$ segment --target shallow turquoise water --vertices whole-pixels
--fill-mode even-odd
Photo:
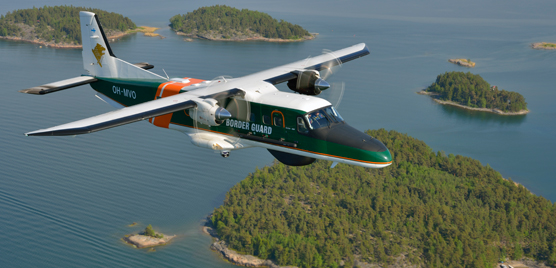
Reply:
[[[129,62],[147,61],[155,65],[155,72],[163,74],[162,68],[171,76],[209,79],[221,75],[240,76],[321,53],[322,49],[338,49],[361,42],[366,42],[372,54],[347,64],[329,82],[346,82],[346,90],[339,109],[346,121],[360,130],[383,128],[397,130],[423,140],[434,149],[475,158],[550,200],[556,200],[556,168],[551,161],[556,158],[555,51],[531,50],[528,44],[539,41],[556,41],[554,10],[556,4],[550,1],[518,2],[501,1],[453,3],[429,0],[421,3],[348,1],[273,2],[267,1],[240,1],[226,4],[241,8],[256,9],[295,23],[320,34],[316,40],[302,43],[282,44],[251,42],[244,43],[186,42],[166,28],[168,17],[193,10],[200,5],[189,1],[169,1],[162,4],[146,1],[115,3],[111,1],[95,1],[94,6],[127,15],[138,24],[163,27],[159,32],[167,39],[149,38],[135,34],[111,45],[117,56]],[[137,123],[78,137],[24,137],[22,133],[68,122],[106,112],[112,108],[94,97],[94,91],[85,86],[43,96],[22,95],[17,90],[76,76],[82,74],[81,51],[40,48],[36,45],[1,41],[0,46],[1,91],[0,120],[0,224],[5,229],[0,234],[0,263],[10,266],[85,266],[144,266],[231,267],[208,249],[211,240],[199,231],[203,218],[223,202],[226,191],[256,168],[272,163],[272,156],[263,149],[236,150],[227,160],[205,149],[193,146],[184,134]],[[525,116],[509,117],[473,112],[439,105],[415,92],[432,83],[438,74],[451,70],[477,72],[492,84],[524,95],[532,112]],[[166,234],[176,234],[180,237],[171,244],[151,253],[126,246],[119,239],[124,235],[144,228],[148,223]],[[446,59],[456,57],[471,58],[478,66],[470,70],[448,63]],[[43,4],[35,0],[3,4],[1,12]],[[89,2],[81,1],[72,5],[90,6]],[[139,222],[137,227],[126,227],[132,222]],[[51,5],[68,2],[54,0]]]

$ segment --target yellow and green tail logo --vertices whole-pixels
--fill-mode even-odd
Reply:
[[[97,44],[93,50],[92,48],[92,51],[94,55],[97,60],[97,64],[98,63],[100,67],[102,67],[101,60],[105,53],[103,52],[106,50],[103,46],[98,43]]]

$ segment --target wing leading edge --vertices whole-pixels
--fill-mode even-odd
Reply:
[[[320,55],[270,69],[252,74],[242,78],[262,80],[275,85],[296,78],[297,76],[295,72],[302,70],[315,70],[320,71],[326,68],[345,63],[358,58],[371,54],[365,43],[362,43],[342,49]]]
[[[69,123],[53,127],[25,133],[26,136],[60,136],[86,134],[151,118],[196,107],[197,103],[193,99],[221,98],[225,98],[246,94],[243,90],[236,88],[235,88],[209,95],[201,96],[194,95],[190,93],[183,93],[139,104],[112,111],[107,113]]]

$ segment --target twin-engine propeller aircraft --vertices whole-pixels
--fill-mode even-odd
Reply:
[[[194,145],[215,150],[226,158],[234,150],[252,147],[263,147],[285,165],[309,165],[317,159],[333,161],[332,168],[338,163],[344,163],[374,168],[386,167],[392,163],[391,153],[381,142],[348,125],[329,101],[314,96],[331,86],[319,76],[321,71],[326,71],[335,66],[369,54],[366,44],[360,44],[322,55],[234,79],[220,78],[209,81],[191,78],[167,78],[146,70],[154,67],[146,63],[131,64],[116,57],[110,47],[97,16],[93,13],[82,11],[80,15],[83,50],[83,65],[88,74],[82,76],[27,89],[20,92],[34,94],[45,94],[89,83],[97,93],[96,97],[120,109],[85,119],[45,129],[25,133],[26,136],[56,136],[86,134],[134,122],[145,120],[156,126],[180,131],[188,135]],[[274,85],[287,82],[288,87],[299,94],[279,91]]]

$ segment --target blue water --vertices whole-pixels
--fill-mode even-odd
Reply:
[[[140,25],[157,26],[165,39],[131,36],[112,44],[116,56],[130,62],[147,61],[155,65],[155,72],[163,74],[162,68],[171,76],[210,79],[220,75],[240,76],[322,53],[322,49],[338,49],[365,41],[371,51],[370,55],[344,65],[338,74],[328,80],[332,83],[346,82],[346,89],[339,111],[350,124],[361,130],[383,128],[396,130],[425,141],[434,149],[475,158],[501,172],[503,176],[523,184],[534,193],[555,201],[556,147],[556,75],[555,70],[556,52],[529,49],[530,42],[556,42],[556,1],[422,1],[411,3],[404,1],[229,1],[227,5],[266,12],[277,18],[299,24],[320,36],[311,42],[283,44],[257,42],[227,43],[200,41],[186,42],[167,28],[168,19],[173,15],[194,10],[202,4],[195,1],[102,1],[49,1],[49,5],[67,4],[95,7],[124,14]],[[73,121],[110,111],[111,107],[97,99],[88,85],[45,96],[22,95],[17,90],[77,76],[82,73],[81,51],[44,48],[31,44],[0,41],[0,89],[3,95],[0,101],[0,224],[0,264],[4,267],[54,266],[97,267],[133,266],[232,267],[208,249],[211,239],[201,233],[201,223],[204,217],[221,204],[228,189],[259,167],[271,164],[274,158],[263,149],[235,150],[227,160],[208,150],[193,146],[184,134],[153,127],[146,123],[137,123],[77,137],[24,137],[22,133]],[[475,72],[499,88],[519,92],[525,96],[531,113],[525,116],[509,117],[468,111],[436,104],[429,98],[414,93],[433,82],[438,74],[454,70]],[[143,229],[148,224],[167,234],[178,234],[176,241],[152,253],[132,248],[120,241],[121,236]],[[44,5],[37,0],[2,3],[1,14],[12,10]],[[471,58],[478,66],[470,70],[448,63],[447,59],[456,57]],[[212,0],[202,5],[223,4]],[[126,227],[133,222],[139,222],[137,227]]]

